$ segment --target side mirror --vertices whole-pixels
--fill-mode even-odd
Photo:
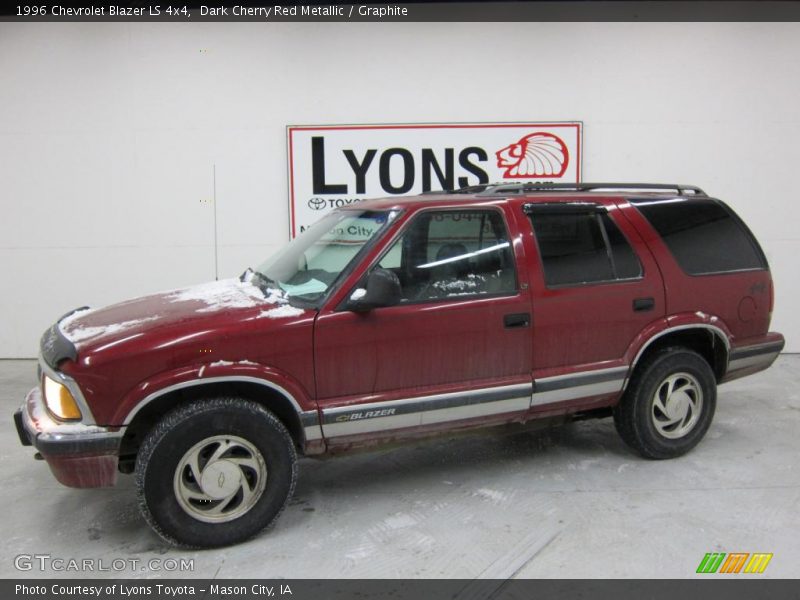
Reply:
[[[392,306],[399,303],[402,295],[400,282],[398,276],[392,271],[381,268],[376,268],[367,276],[366,286],[357,288],[350,296],[347,308],[353,311],[368,311],[376,308]]]

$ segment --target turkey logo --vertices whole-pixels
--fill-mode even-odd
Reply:
[[[521,178],[552,177],[557,178],[563,176],[569,163],[569,152],[564,142],[558,137],[549,133],[539,132],[525,136],[517,142],[502,149],[496,153],[498,167],[505,170],[502,178]]]

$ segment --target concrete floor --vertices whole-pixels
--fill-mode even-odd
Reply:
[[[34,577],[38,571],[18,572],[13,563],[18,554],[50,554],[53,558],[138,559],[194,558],[194,572],[178,573],[149,570],[104,574],[129,577],[398,578],[500,578],[691,577],[706,552],[774,552],[764,577],[800,577],[800,468],[797,463],[800,447],[800,355],[782,356],[769,371],[721,387],[716,417],[705,440],[689,455],[672,461],[652,462],[637,458],[622,445],[610,420],[579,422],[547,434],[523,433],[444,440],[324,461],[303,459],[295,498],[274,527],[250,542],[222,550],[191,552],[167,548],[138,515],[132,476],[123,476],[115,489],[73,491],[55,482],[45,464],[32,460],[33,450],[19,446],[11,415],[35,380],[34,361],[0,361],[0,469],[3,543],[0,553],[0,577]],[[47,571],[44,576],[78,576],[82,574]]]

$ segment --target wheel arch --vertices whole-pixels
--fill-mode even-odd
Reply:
[[[232,376],[211,377],[199,380],[186,381],[167,386],[152,393],[139,402],[127,415],[124,423],[125,427],[120,453],[121,462],[130,461],[138,452],[139,445],[150,430],[166,413],[175,408],[201,399],[224,396],[233,396],[254,401],[268,409],[278,418],[288,431],[298,449],[304,451],[308,443],[322,438],[317,411],[303,411],[294,396],[282,386],[268,380],[255,377],[238,375]]]
[[[730,348],[729,338],[725,331],[719,327],[706,323],[693,323],[668,327],[653,334],[640,346],[633,359],[626,379],[623,385],[623,392],[626,390],[633,374],[646,357],[664,348],[677,345],[686,347],[696,352],[706,359],[713,371],[718,384],[727,370]]]

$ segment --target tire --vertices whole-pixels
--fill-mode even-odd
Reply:
[[[696,446],[706,433],[712,421],[716,404],[716,379],[708,362],[699,354],[684,347],[670,347],[661,350],[649,357],[636,370],[620,402],[613,411],[616,429],[624,442],[640,455],[649,459],[666,459],[681,456]]]
[[[284,508],[294,489],[297,473],[297,460],[292,438],[281,422],[269,411],[253,402],[235,398],[217,398],[196,401],[172,410],[149,432],[141,446],[136,461],[136,480],[140,509],[147,522],[166,542],[191,548],[211,548],[239,543],[255,535],[274,522]]]

